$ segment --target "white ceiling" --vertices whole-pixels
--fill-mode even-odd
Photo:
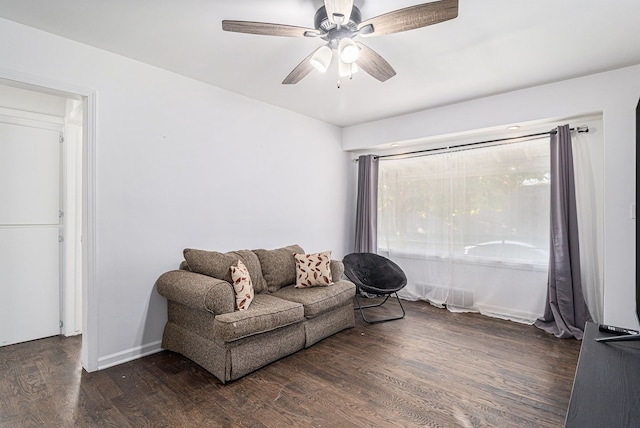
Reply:
[[[389,61],[398,74],[383,84],[361,71],[338,89],[336,64],[325,74],[314,71],[296,85],[281,85],[283,78],[322,41],[317,39],[273,37],[223,32],[220,25],[223,19],[258,21],[313,27],[313,15],[323,0],[47,0],[0,0],[0,17],[36,28],[166,69],[259,100],[340,126],[346,126],[471,99],[640,63],[640,0],[460,0],[458,17],[454,20],[407,32],[361,40]],[[355,0],[364,19],[424,2],[420,0]]]

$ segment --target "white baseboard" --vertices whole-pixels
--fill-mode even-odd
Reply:
[[[102,370],[111,367],[150,355],[161,351],[161,341],[157,341],[133,348],[109,355],[103,357],[99,357],[98,362],[98,370]]]

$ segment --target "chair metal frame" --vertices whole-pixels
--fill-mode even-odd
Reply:
[[[404,318],[406,313],[402,304],[398,296],[397,292],[393,292],[385,295],[385,299],[381,303],[362,306],[358,297],[358,289],[355,296],[357,307],[353,310],[359,310],[364,321],[370,324],[374,324],[389,321],[396,320]],[[389,298],[394,294],[400,307],[402,311],[402,315],[398,316],[385,318],[372,320],[367,319],[364,312],[364,309],[375,308],[384,305]],[[382,296],[381,294],[376,296]]]

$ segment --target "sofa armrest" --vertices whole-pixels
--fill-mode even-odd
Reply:
[[[184,270],[173,270],[163,274],[158,278],[156,285],[158,292],[169,300],[174,301],[189,307],[210,312],[216,315],[220,314],[233,312],[235,308],[235,293],[232,285],[226,281]]]
[[[331,260],[330,263],[330,267],[332,278],[334,282],[341,280],[344,273],[344,266],[342,262],[337,260]]]

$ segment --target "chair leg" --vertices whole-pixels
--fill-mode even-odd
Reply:
[[[372,324],[395,320],[402,319],[405,315],[405,311],[401,302],[396,292],[387,295],[382,303],[362,306],[358,297],[358,293],[355,295],[357,306],[358,307],[353,309],[359,309],[362,317],[365,322]],[[386,318],[374,320],[368,320],[365,315],[364,309],[373,308],[382,306],[389,298],[393,294],[394,294],[402,311],[402,315],[400,316]]]

